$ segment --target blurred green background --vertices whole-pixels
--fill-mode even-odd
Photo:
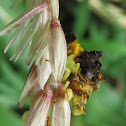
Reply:
[[[60,0],[60,17],[61,23],[65,32],[74,32],[79,42],[85,50],[96,50],[103,51],[102,63],[103,63],[102,69],[105,79],[101,84],[100,91],[96,94],[92,93],[86,106],[87,115],[77,116],[72,116],[71,122],[71,126],[126,126],[126,64],[126,0]],[[15,50],[16,45],[11,48],[5,55],[4,53],[4,49],[9,39],[11,34],[0,38],[0,126],[23,126],[21,122],[21,116],[25,110],[28,110],[26,105],[22,110],[17,105],[19,97],[29,69],[25,64],[25,58],[26,60],[28,49],[25,53],[19,60],[15,63],[9,60]],[[0,0],[0,29],[1,29],[12,20],[26,10],[25,2],[23,2],[19,5],[12,9],[9,8],[12,4],[13,0]]]

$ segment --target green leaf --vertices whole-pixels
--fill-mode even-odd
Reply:
[[[21,122],[21,118],[18,118],[20,117],[16,115],[18,114],[16,114],[7,108],[1,105],[0,106],[0,125],[3,126],[23,126],[23,124]]]
[[[88,25],[89,15],[88,0],[85,0],[82,4],[78,5],[78,7],[74,9],[75,15],[75,20],[73,28],[74,33],[75,33],[79,40],[80,39],[81,39],[83,34],[86,29]]]

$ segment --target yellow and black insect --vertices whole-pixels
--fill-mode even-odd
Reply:
[[[81,72],[80,72],[83,77],[88,79],[90,85],[91,84],[95,87],[93,88],[94,92],[97,92],[98,88],[98,86],[97,86],[100,82],[104,80],[103,77],[103,75],[100,70],[101,70],[102,65],[101,61],[102,53],[101,51],[89,51],[91,52],[84,51],[83,54],[76,58],[75,61],[80,63]]]
[[[75,115],[86,114],[85,107],[86,104],[91,92],[94,91],[95,93],[98,91],[100,84],[100,82],[104,80],[103,75],[101,72],[102,62],[101,64],[102,52],[100,51],[89,51],[91,52],[86,51],[81,47],[73,33],[66,33],[65,36],[67,43],[67,60],[66,69],[63,77],[62,80],[63,83],[66,83],[67,86],[65,86],[67,91],[66,90],[67,95],[64,95],[68,97],[67,99],[71,100],[72,98],[73,108],[73,114]]]

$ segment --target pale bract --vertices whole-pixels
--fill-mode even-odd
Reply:
[[[25,126],[45,126],[48,114],[49,114],[50,109],[53,97],[53,93],[52,89],[48,89],[47,91],[42,91],[38,92],[37,96],[38,94],[37,98],[33,104],[30,108],[29,113],[27,119],[25,123]]]
[[[37,89],[37,86],[40,91],[41,89],[39,87],[38,79],[37,66],[36,66],[33,64],[29,72],[29,74],[26,81],[24,86],[20,97],[19,100],[18,104],[21,105],[23,104],[25,100],[28,96],[29,94],[30,96],[30,93],[33,87],[36,86]]]
[[[49,44],[49,48],[50,60],[52,71],[54,76],[55,82],[59,83],[61,80],[64,72],[63,71],[65,70],[66,64],[67,53],[66,42],[62,28],[60,24],[59,20],[55,19],[57,20],[53,20],[51,23],[50,28],[51,34]]]
[[[53,116],[53,123],[52,121],[53,126],[70,126],[70,119],[71,113],[69,103],[66,99],[59,99],[55,104],[54,102]]]

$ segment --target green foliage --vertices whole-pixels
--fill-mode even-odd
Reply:
[[[23,126],[21,122],[21,116],[15,111],[17,108],[19,109],[17,105],[18,103],[18,99],[20,95],[23,85],[25,81],[28,69],[29,68],[26,68],[25,62],[22,62],[22,60],[24,60],[26,56],[26,55],[20,60],[16,63],[10,62],[9,59],[12,55],[15,50],[15,47],[13,47],[9,50],[7,54],[5,55],[3,51],[9,39],[9,36],[5,36],[0,38],[0,125],[3,126]],[[0,29],[1,29],[8,23],[16,17],[20,15],[21,13],[25,11],[25,7],[23,3],[19,6],[13,9],[10,9],[11,4],[12,6],[12,1],[10,0],[3,0],[5,1],[0,1],[0,23],[1,21]]]
[[[65,0],[61,2],[61,11],[62,19],[61,21],[64,26],[69,27],[69,25],[65,22],[63,18],[68,17],[68,20],[72,15],[73,20],[70,19],[72,26],[72,30],[70,27],[69,29],[74,32],[78,40],[85,50],[98,50],[103,51],[102,64],[103,62],[102,71],[103,75],[104,73],[105,79],[101,84],[101,88],[97,94],[92,93],[91,97],[90,97],[86,107],[87,114],[79,116],[72,116],[72,121],[71,126],[124,126],[126,117],[126,77],[125,79],[126,71],[126,28],[122,27],[117,24],[110,24],[99,16],[95,15],[91,9],[88,0],[84,0],[81,4],[74,1],[69,1]],[[9,35],[4,37],[0,37],[0,126],[22,126],[21,121],[21,112],[20,114],[16,112],[17,106],[18,100],[29,69],[25,64],[25,60],[27,55],[28,50],[22,58],[15,63],[9,60],[15,50],[15,47],[13,47],[4,55],[3,51],[9,39]],[[0,0],[0,24],[1,22],[0,29],[1,29],[8,23],[13,19],[25,11],[25,4],[23,3],[10,10],[10,7],[12,3],[12,0]],[[119,6],[125,9],[126,5],[126,2],[124,2]],[[66,5],[66,9],[62,10],[63,6],[65,8]]]

